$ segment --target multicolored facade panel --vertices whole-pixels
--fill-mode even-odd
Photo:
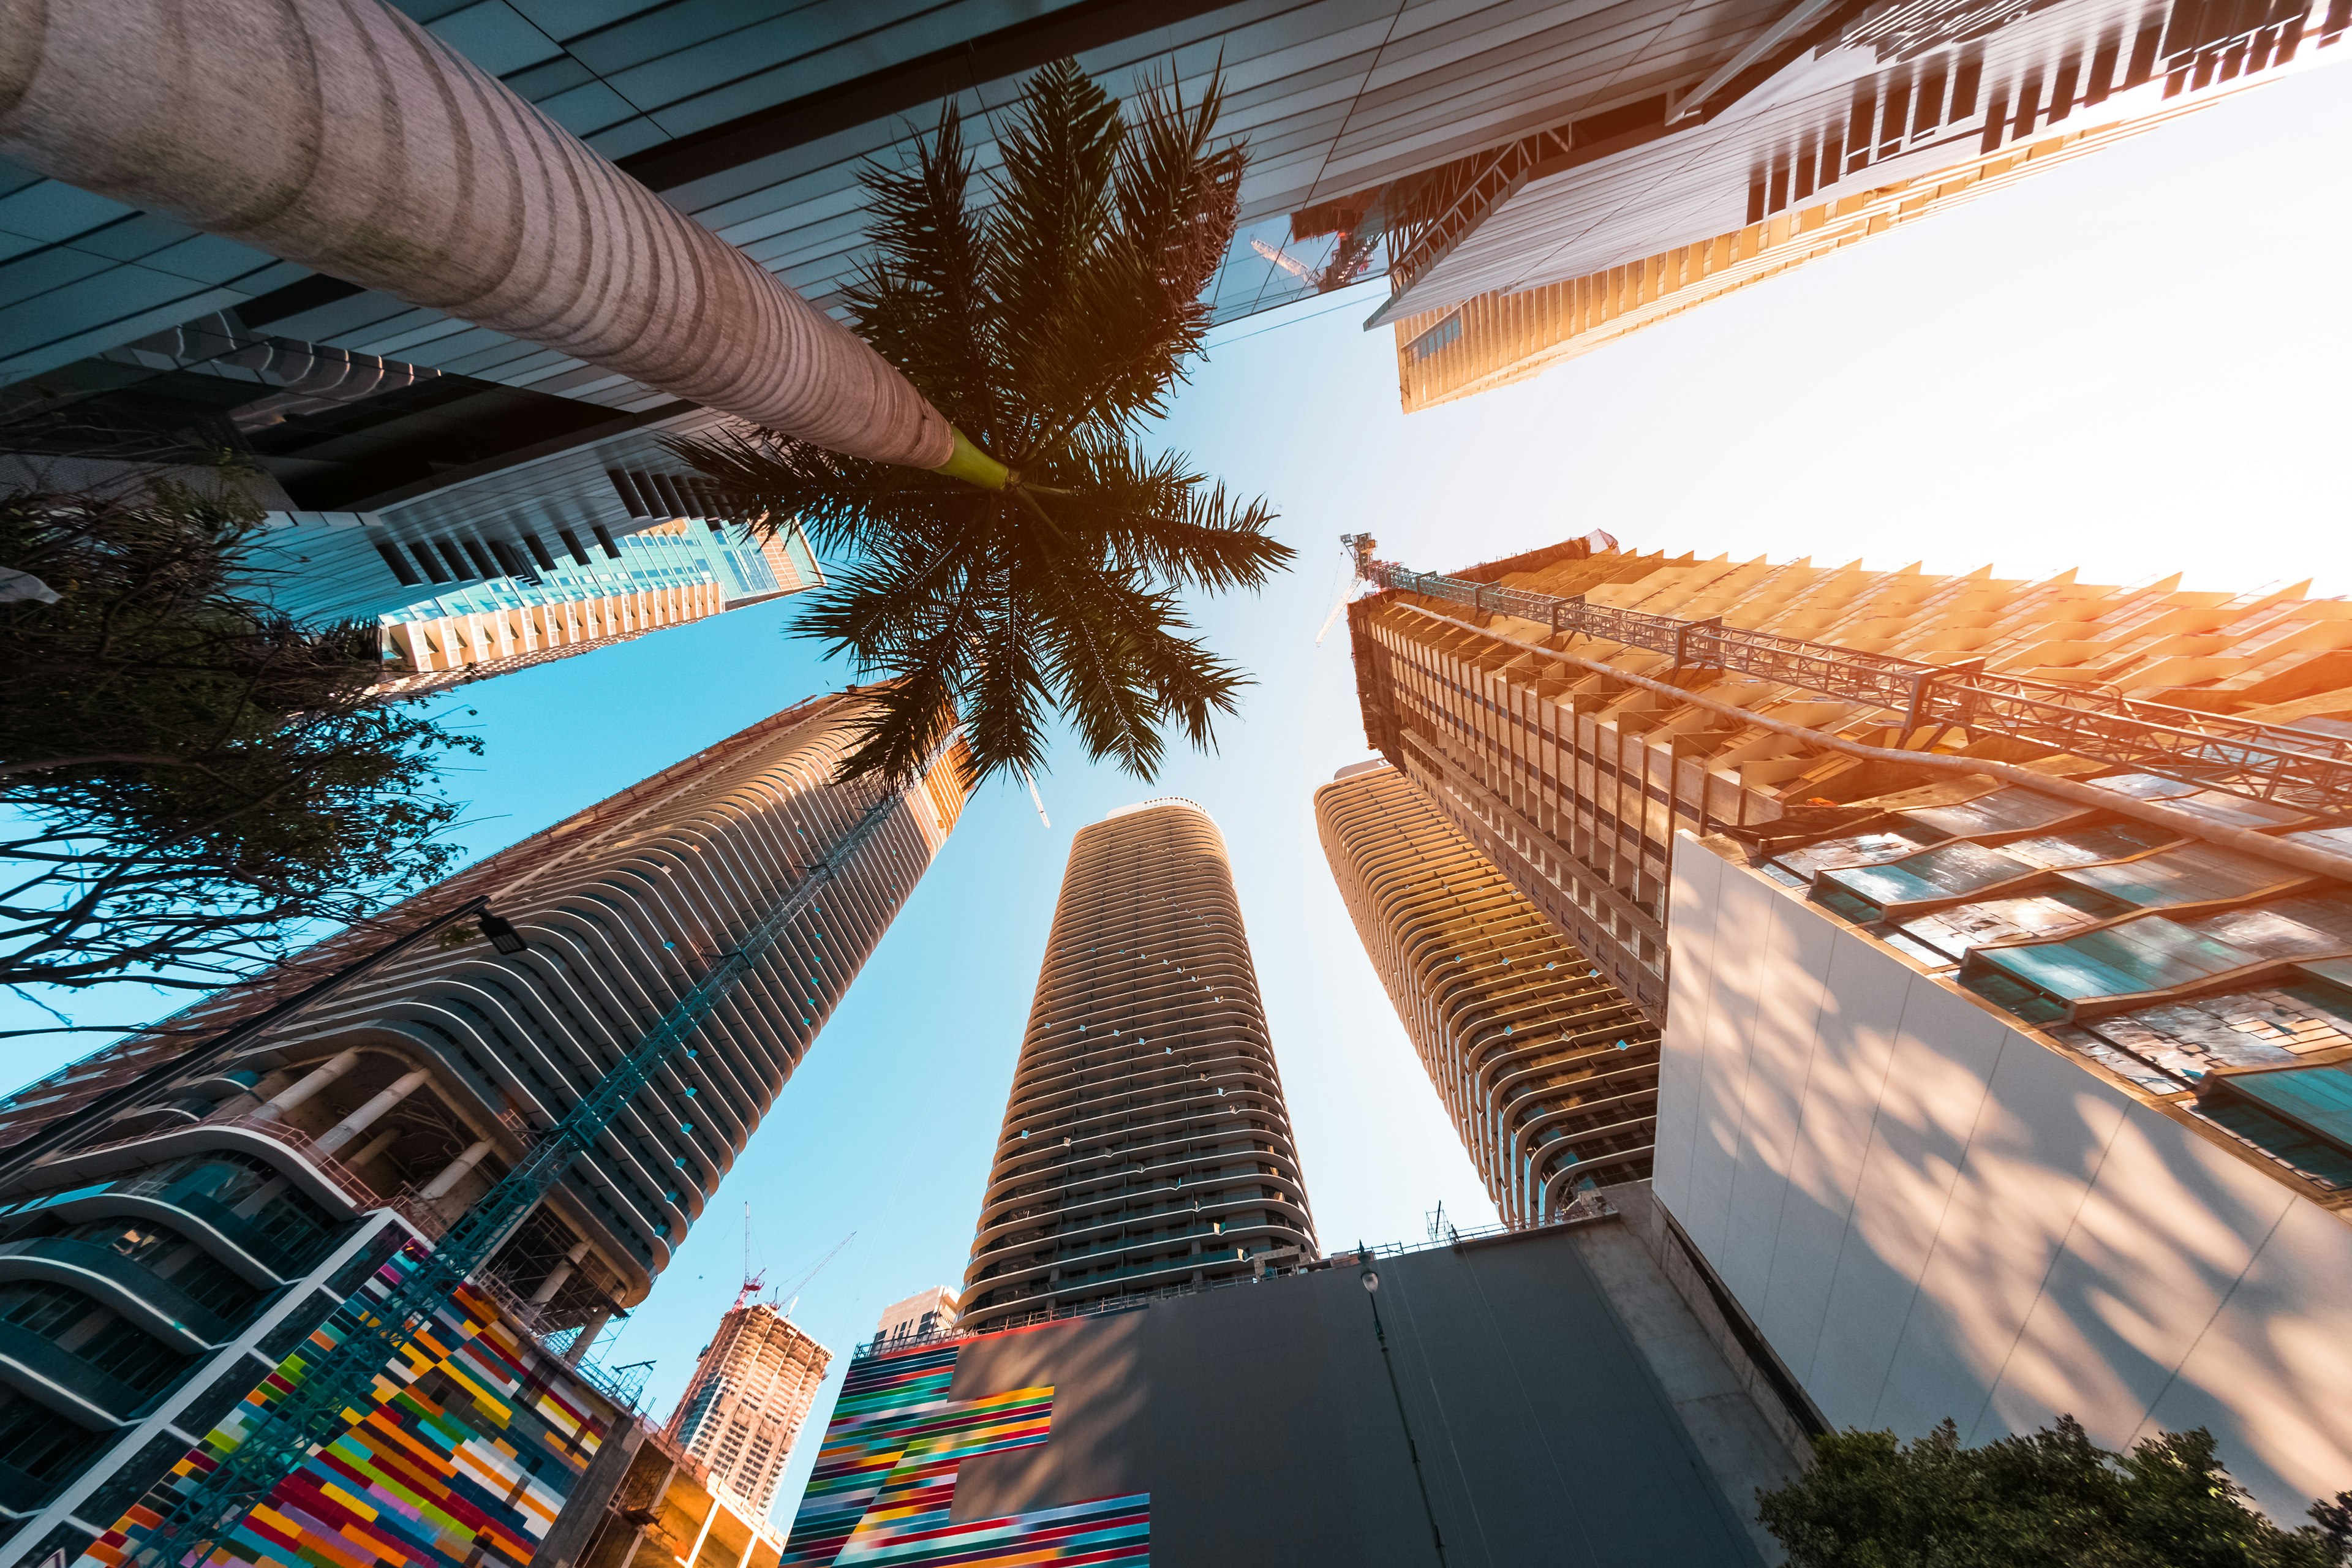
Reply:
[[[1050,1436],[1055,1394],[1052,1386],[1019,1388],[964,1401],[950,1397],[959,1355],[971,1339],[869,1355],[852,1363],[794,1524],[782,1564],[829,1568],[863,1564],[904,1568],[951,1563],[962,1568],[1012,1568],[1015,1564],[1067,1563],[1142,1568],[1149,1563],[1150,1494],[1140,1493],[961,1523],[950,1521],[960,1467],[970,1458],[1044,1445]]]
[[[614,1425],[616,1413],[568,1367],[503,1321],[492,1302],[468,1289],[438,1315],[434,1327],[375,1380],[362,1418],[286,1479],[215,1550],[209,1563],[276,1568],[488,1568],[528,1564]],[[311,1362],[334,1348],[362,1306],[382,1301],[424,1253],[413,1240],[389,1255],[344,1307],[317,1329],[79,1559],[77,1568],[121,1568],[177,1493],[240,1444],[268,1409],[299,1383]]]

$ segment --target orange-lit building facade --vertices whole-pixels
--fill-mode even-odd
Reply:
[[[1906,734],[1904,710],[1825,698],[1803,686],[1683,665],[1668,653],[1551,629],[1547,624],[1406,593],[1379,592],[1349,610],[1367,739],[1648,1016],[1663,1021],[1666,1004],[1668,894],[1675,834],[1737,830],[1934,782],[1903,762],[1863,759],[1748,719],[1813,728],[1855,742],[2033,760],[2053,773],[2091,773],[2096,764],[1959,728]],[[1591,549],[1580,542],[1460,573],[1467,580],[1702,624],[1710,621],[1949,668],[1973,668],[2277,724],[2352,718],[2352,604],[2304,597],[2304,584],[2243,594],[2183,590],[2177,576],[2127,587],[2081,583],[2071,571],[2042,581],[1842,566]],[[1655,680],[1738,710],[1739,717],[1615,678],[1612,669]]]
[[[2007,9],[1951,1],[1796,10],[1802,24],[1762,50],[1738,49],[1707,76],[1602,116],[1586,115],[1465,163],[1443,190],[1420,192],[1390,238],[1391,297],[1374,320],[1394,326],[1402,402],[1408,413],[1513,383],[1728,293],[2157,127],[2292,71],[2331,60],[2351,18],[2337,0],[2183,0],[2150,6],[2126,0],[2050,0]]]

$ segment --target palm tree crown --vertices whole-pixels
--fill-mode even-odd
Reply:
[[[754,426],[675,446],[750,516],[796,518],[821,550],[845,563],[800,628],[887,678],[845,773],[903,777],[921,766],[950,713],[962,719],[976,775],[1042,765],[1048,723],[1066,717],[1088,752],[1147,780],[1158,771],[1168,725],[1204,750],[1247,678],[1192,637],[1179,595],[1259,586],[1294,553],[1266,533],[1273,516],[1263,500],[1236,499],[1176,453],[1148,454],[1137,442],[1210,325],[1202,291],[1231,242],[1244,153],[1212,142],[1222,95],[1214,81],[1192,102],[1156,83],[1138,95],[1130,114],[1066,59],[1033,75],[999,142],[1003,163],[982,206],[952,106],[907,169],[866,172],[877,257],[849,297],[860,334],[907,376],[1006,478],[1001,489],[842,455]]]

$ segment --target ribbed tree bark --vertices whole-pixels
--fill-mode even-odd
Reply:
[[[562,353],[674,395],[849,455],[929,469],[977,457],[901,374],[772,275],[639,184],[405,16],[373,0],[0,0],[0,154],[87,190],[162,213],[328,274]]]

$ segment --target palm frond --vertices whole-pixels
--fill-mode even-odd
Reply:
[[[852,458],[749,426],[729,426],[703,437],[661,437],[664,447],[713,483],[732,516],[760,533],[772,533],[786,521],[796,520],[819,553],[850,555],[911,531],[954,526],[980,500],[972,489],[920,472]]]
[[[1111,191],[1125,133],[1118,103],[1068,58],[1044,67],[1030,78],[999,142],[1003,162],[987,228],[992,249],[991,285],[1002,311],[998,325],[1010,395],[1020,405],[1020,428],[1008,437],[1008,460],[1024,460],[1034,452],[1037,433],[1055,426],[1064,412],[1081,405],[1096,363],[1096,325],[1086,310],[1088,275],[1097,269],[1114,213]]]
[[[988,228],[969,201],[971,169],[963,146],[960,116],[951,101],[943,107],[938,129],[930,140],[918,142],[913,167],[902,171],[872,164],[862,171],[874,253],[844,292],[862,335],[967,434],[984,440],[1002,437],[1004,376],[995,351],[1003,304],[992,294]]]
[[[1212,317],[1205,291],[1232,243],[1245,155],[1238,145],[1217,146],[1213,132],[1223,103],[1222,81],[1213,75],[1189,104],[1173,81],[1151,80],[1134,99],[1113,193],[1118,222],[1100,264],[1089,274],[1087,309],[1097,321],[1097,381],[1088,395],[1097,424],[1114,428],[1164,413],[1168,390],[1182,377],[1184,363],[1200,353]]]
[[[907,168],[866,173],[876,256],[848,294],[861,331],[969,435],[1024,476],[1003,492],[838,457],[765,431],[737,430],[667,445],[714,483],[739,516],[797,521],[829,559],[829,585],[806,601],[795,632],[877,677],[844,773],[905,779],[931,754],[950,713],[964,723],[974,780],[1013,768],[1043,769],[1051,726],[1066,721],[1087,752],[1147,780],[1159,771],[1171,733],[1206,750],[1248,679],[1194,636],[1181,595],[1261,586],[1294,552],[1271,536],[1272,510],[1207,479],[1183,453],[1146,454],[1133,439],[1137,422],[1158,414],[1209,324],[1203,291],[1232,239],[1243,153],[1215,140],[1223,87],[1213,79],[1189,101],[1171,83],[1148,85],[1128,116],[1070,60],[1033,74],[999,143],[1004,159],[983,215],[952,110]]]
[[[1171,450],[1150,458],[1131,441],[1099,435],[1079,442],[1053,470],[1053,479],[1087,497],[1086,521],[1118,564],[1179,586],[1214,592],[1259,588],[1295,557],[1295,551],[1266,532],[1276,516],[1263,497],[1243,501],[1193,468],[1187,455]]]

